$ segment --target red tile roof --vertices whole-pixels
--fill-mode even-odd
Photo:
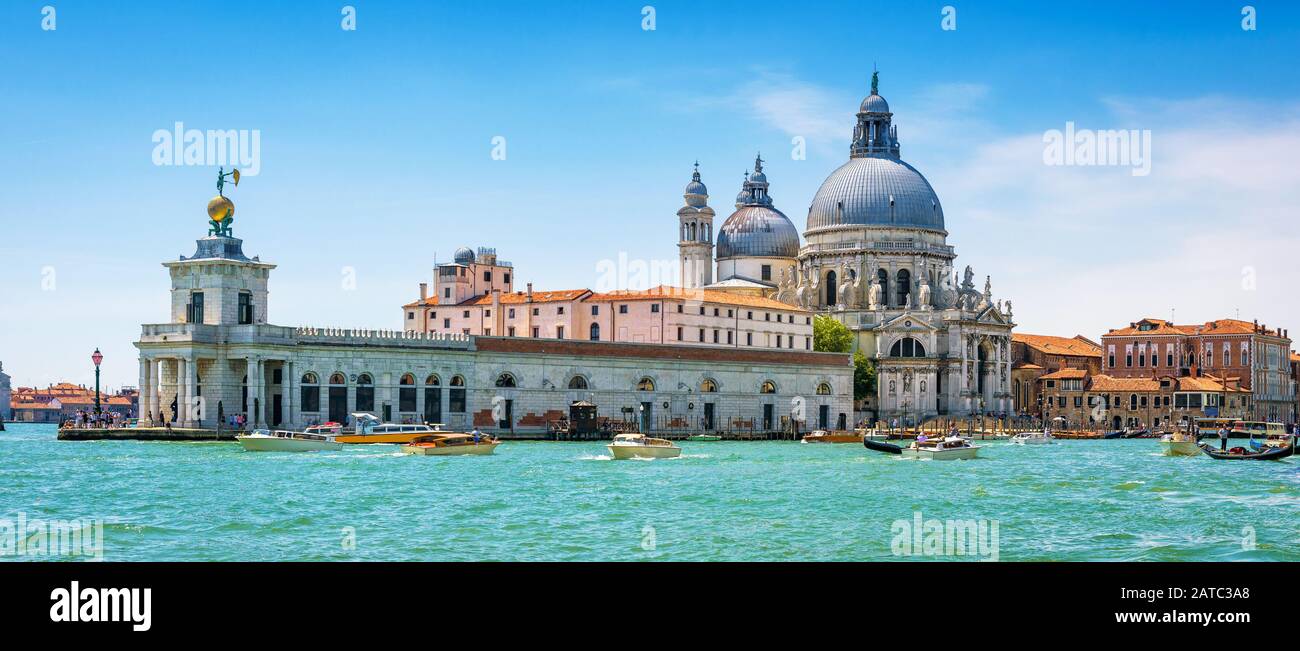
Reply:
[[[1101,357],[1101,347],[1080,335],[1071,338],[1023,333],[1013,333],[1012,338],[1013,342],[1019,342],[1045,353],[1072,356]]]
[[[1088,371],[1084,369],[1064,368],[1057,371],[1041,376],[1040,379],[1085,379],[1088,375]]]

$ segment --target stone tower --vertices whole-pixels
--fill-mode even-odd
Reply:
[[[697,161],[691,182],[686,186],[684,196],[686,205],[678,211],[680,233],[679,238],[680,278],[682,288],[700,288],[713,283],[713,238],[712,223],[715,213],[707,204],[708,196],[706,186],[702,183]]]

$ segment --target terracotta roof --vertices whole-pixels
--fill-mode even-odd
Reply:
[[[1146,318],[1136,322],[1129,327],[1113,330],[1102,336],[1118,336],[1133,335],[1137,336],[1156,335],[1208,335],[1231,334],[1255,334],[1255,322],[1236,319],[1222,319],[1196,324],[1175,324],[1162,319]],[[1137,328],[1144,323],[1156,325],[1156,329],[1143,331]],[[1274,329],[1264,329],[1263,334],[1271,336],[1278,336],[1278,332]]]
[[[1041,370],[1044,368],[1036,364],[1025,362],[1018,362],[1012,366],[1012,370],[1019,370],[1023,369],[1028,370]]]
[[[586,300],[592,302],[633,301],[644,300],[685,300],[691,302],[712,303],[793,312],[808,312],[801,308],[768,298],[716,290],[704,289],[687,289],[671,286],[662,285],[646,290],[621,290],[591,295]]]
[[[1112,330],[1104,335],[1103,338],[1110,336],[1123,336],[1127,335],[1148,336],[1175,335],[1185,335],[1193,333],[1162,319],[1145,318],[1134,323],[1128,327]],[[1144,324],[1155,325],[1152,330],[1138,330]]]
[[[563,302],[577,300],[590,293],[588,289],[575,289],[571,290],[547,291],[533,291],[531,297],[531,303]],[[528,295],[523,292],[515,292],[511,293],[501,293],[500,302],[504,305],[512,305],[528,303]],[[457,306],[490,306],[494,300],[492,294],[483,294],[458,303]]]
[[[1151,378],[1117,378],[1106,375],[1094,375],[1089,388],[1092,391],[1128,391],[1157,392],[1160,388],[1159,382]]]
[[[1041,376],[1040,379],[1082,379],[1087,377],[1088,373],[1086,369],[1064,368],[1057,371]]]
[[[1095,343],[1079,335],[1072,338],[1022,333],[1012,333],[1013,342],[1018,342],[1046,353],[1072,356],[1101,357],[1101,347]]]
[[[836,367],[843,368],[851,366],[850,354],[739,347],[702,346],[540,339],[516,337],[479,337],[475,338],[476,350],[509,353],[628,358],[670,359],[682,361],[733,362],[768,365],[775,364],[788,364],[800,367]]]
[[[1178,377],[1178,391],[1208,391],[1221,392],[1225,390],[1224,385],[1216,379],[1208,377]]]

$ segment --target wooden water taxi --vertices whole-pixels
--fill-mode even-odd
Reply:
[[[804,436],[801,440],[802,443],[845,443],[858,444],[862,442],[864,438],[863,434],[856,432],[832,432],[824,430],[816,430]]]
[[[367,413],[356,413],[351,415],[357,425],[352,433],[340,434],[335,438],[338,442],[348,444],[408,444],[421,437],[442,432],[439,427],[421,424],[403,424],[383,423],[377,418]]]
[[[428,456],[479,455],[491,455],[500,444],[499,440],[491,436],[462,433],[440,432],[419,437],[401,448],[405,454]]]
[[[625,433],[616,435],[612,442],[606,446],[615,460],[624,459],[640,458],[644,459],[665,458],[675,458],[680,456],[682,450],[670,441],[663,439],[653,438],[637,433]]]
[[[271,430],[259,429],[249,434],[235,436],[237,442],[242,446],[245,451],[268,451],[291,452],[320,451],[334,451],[342,449],[342,444],[338,443],[332,435],[324,434],[316,434],[283,430]]]
[[[977,457],[980,446],[971,445],[969,441],[961,437],[952,436],[936,439],[923,439],[919,438],[909,446],[902,448],[901,452],[902,458],[911,458],[931,460],[954,460],[973,459]]]
[[[1196,436],[1184,431],[1178,431],[1162,435],[1158,442],[1164,456],[1199,456],[1200,452]]]

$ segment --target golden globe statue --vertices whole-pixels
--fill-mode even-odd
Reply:
[[[233,218],[234,207],[232,202],[229,198],[219,195],[211,199],[207,205],[207,214],[212,221],[219,223],[228,218]]]

